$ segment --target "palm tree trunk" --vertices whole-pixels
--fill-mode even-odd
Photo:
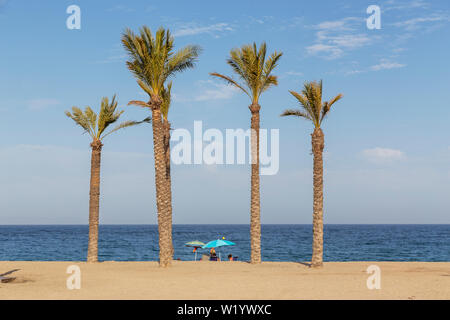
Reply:
[[[173,242],[172,235],[172,198],[171,179],[170,156],[170,134],[171,126],[170,121],[166,120],[163,122],[164,138],[164,151],[165,155],[166,177],[166,183],[167,193],[169,201],[169,210],[167,218],[167,223],[169,230],[171,257],[173,260],[174,254]]]
[[[87,262],[98,262],[98,236],[99,214],[99,206],[100,184],[100,174],[101,156],[102,144],[100,140],[94,140],[91,144],[92,149],[91,160],[91,168],[90,189],[89,212],[89,238],[88,247]]]
[[[324,134],[320,128],[316,128],[312,135],[312,149],[314,158],[313,171],[313,191],[314,195],[313,206],[313,249],[311,265],[313,267],[323,267],[323,160],[322,155],[324,147]]]
[[[259,163],[259,139],[260,119],[259,114],[260,106],[257,104],[253,104],[249,106],[249,108],[252,114],[251,121],[251,157],[252,161],[251,168],[251,190],[250,227],[251,249],[251,263],[254,264],[261,263],[261,232],[260,209],[260,186]]]
[[[153,135],[154,153],[155,173],[156,197],[158,216],[159,250],[159,259],[160,267],[167,267],[171,265],[171,255],[169,229],[167,224],[169,208],[169,200],[166,185],[166,169],[164,147],[164,138],[162,122],[160,109],[161,101],[158,97],[152,97],[152,101],[150,103],[152,107],[152,119]]]

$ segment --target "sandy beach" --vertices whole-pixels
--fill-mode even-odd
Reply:
[[[265,262],[260,265],[254,265],[244,262],[185,262],[175,261],[170,269],[159,269],[157,262],[104,262],[93,264],[82,262],[30,262],[0,261],[0,274],[15,269],[21,269],[9,275],[17,278],[12,282],[0,284],[0,299],[450,299],[450,262],[326,262],[323,269],[315,270],[299,263],[285,262]],[[69,265],[78,265],[81,271],[81,289],[68,290],[66,283],[69,276],[66,272]],[[368,290],[366,282],[369,275],[366,271],[369,265],[377,265],[381,271],[381,289]]]

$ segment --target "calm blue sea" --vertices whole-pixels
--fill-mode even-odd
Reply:
[[[450,225],[326,225],[324,235],[324,261],[450,261]],[[84,225],[55,225],[25,226],[0,226],[0,260],[11,260],[76,261],[85,260],[86,256],[88,236],[88,227]],[[100,225],[99,260],[134,261],[158,260],[158,247],[157,226],[153,225]],[[175,257],[184,260],[194,260],[192,248],[185,247],[184,243],[194,240],[206,242],[224,237],[228,240],[235,242],[236,246],[219,248],[222,258],[230,253],[242,260],[249,260],[250,252],[249,225],[173,225],[174,235]],[[262,259],[268,261],[308,261],[311,257],[311,246],[312,238],[311,225],[262,225]]]

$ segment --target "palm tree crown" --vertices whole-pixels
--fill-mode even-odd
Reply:
[[[217,73],[211,73],[210,75],[218,77],[233,85],[241,90],[251,98],[253,104],[257,104],[261,94],[272,86],[278,84],[277,77],[271,74],[282,54],[275,52],[266,60],[266,44],[264,41],[258,50],[255,42],[253,45],[245,45],[241,48],[231,49],[230,56],[227,60],[227,62],[238,76],[241,81],[241,83],[232,79],[232,77],[227,76]]]
[[[109,126],[117,121],[123,113],[124,111],[120,111],[116,110],[118,104],[116,100],[115,94],[110,102],[107,97],[103,97],[101,103],[100,111],[98,116],[88,105],[83,112],[79,107],[72,107],[72,112],[66,111],[65,114],[76,122],[80,126],[96,141],[101,140],[110,134],[120,129],[135,125],[144,122],[149,122],[149,117],[140,122],[134,121],[126,121],[121,123],[108,132],[105,131]]]
[[[199,46],[188,45],[174,53],[174,40],[169,31],[159,27],[154,37],[149,27],[145,26],[140,29],[140,35],[134,34],[130,29],[126,29],[122,36],[122,43],[129,56],[130,60],[126,62],[129,69],[135,76],[140,87],[149,95],[152,100],[161,98],[161,92],[167,79],[177,73],[193,67],[201,50]]]
[[[302,92],[298,93],[294,91],[289,91],[300,103],[303,110],[291,109],[285,110],[280,116],[296,116],[304,118],[311,120],[316,128],[320,128],[321,123],[327,115],[330,110],[332,105],[343,97],[343,95],[339,94],[332,99],[328,101],[322,102],[322,79],[318,82],[314,81],[305,83]]]

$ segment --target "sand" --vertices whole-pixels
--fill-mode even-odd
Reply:
[[[303,264],[287,262],[265,262],[260,265],[254,265],[244,262],[185,262],[175,261],[170,269],[161,269],[156,262],[104,262],[93,264],[82,262],[30,262],[0,261],[0,274],[13,269],[21,269],[9,275],[17,278],[11,283],[0,283],[0,299],[450,299],[450,262],[326,262],[322,269],[314,270]],[[66,271],[69,265],[78,265],[81,271],[81,289],[68,290],[66,282],[69,275]],[[381,289],[368,290],[366,282],[369,275],[366,271],[369,265],[377,265],[381,271]]]

